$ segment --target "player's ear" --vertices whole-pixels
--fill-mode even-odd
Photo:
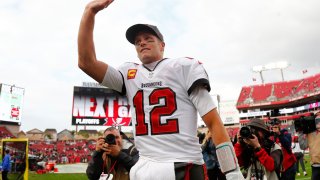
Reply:
[[[165,46],[165,42],[161,42],[161,50],[163,53]]]

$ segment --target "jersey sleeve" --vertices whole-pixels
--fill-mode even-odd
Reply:
[[[198,87],[194,89],[190,95],[190,98],[192,102],[198,111],[200,116],[202,117],[210,111],[215,108],[216,108],[216,105],[213,100],[208,91],[202,87]]]
[[[189,95],[192,93],[195,88],[200,87],[205,87],[209,93],[211,89],[209,81],[209,78],[201,62],[198,61],[198,60],[186,58],[186,59],[183,60],[187,62],[184,65],[184,72],[186,76],[184,77],[186,78],[185,80],[187,88],[188,94]]]
[[[130,71],[130,64],[133,64],[131,63],[125,63],[122,65],[117,69],[113,68],[112,66],[108,66],[108,68],[101,85],[108,87],[117,91],[121,94],[124,95],[126,94],[125,81],[125,79],[124,78],[128,76],[128,71]]]

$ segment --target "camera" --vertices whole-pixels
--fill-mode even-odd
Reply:
[[[108,134],[105,138],[105,142],[109,144],[110,145],[116,145],[116,139],[115,135],[111,134]]]
[[[245,127],[241,127],[240,132],[240,136],[243,138],[249,138],[253,139],[254,138],[252,134],[253,134],[251,130],[248,126],[243,126]]]
[[[303,134],[308,134],[313,132],[316,131],[316,127],[315,116],[313,115],[309,116],[306,116],[308,117],[302,116],[298,119],[295,120],[294,123],[295,130],[298,132],[300,131],[301,132],[302,130]]]

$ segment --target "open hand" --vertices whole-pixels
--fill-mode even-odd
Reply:
[[[91,10],[95,13],[96,13],[103,9],[108,7],[114,0],[95,0],[91,1],[91,2],[87,4],[86,8]]]

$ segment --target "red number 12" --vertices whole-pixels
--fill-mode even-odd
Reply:
[[[149,96],[149,105],[159,105],[154,107],[150,112],[149,118],[150,116],[150,121],[151,134],[154,135],[177,133],[179,132],[178,119],[166,119],[166,123],[161,123],[161,116],[169,116],[173,114],[177,109],[176,96],[172,89],[168,88],[164,88],[158,89],[153,90]],[[148,135],[148,125],[145,121],[145,117],[144,104],[143,100],[144,98],[143,90],[138,90],[133,99],[133,104],[135,108],[136,114],[136,123],[135,127],[137,136]],[[165,103],[164,105],[160,105],[160,99],[164,99]]]

